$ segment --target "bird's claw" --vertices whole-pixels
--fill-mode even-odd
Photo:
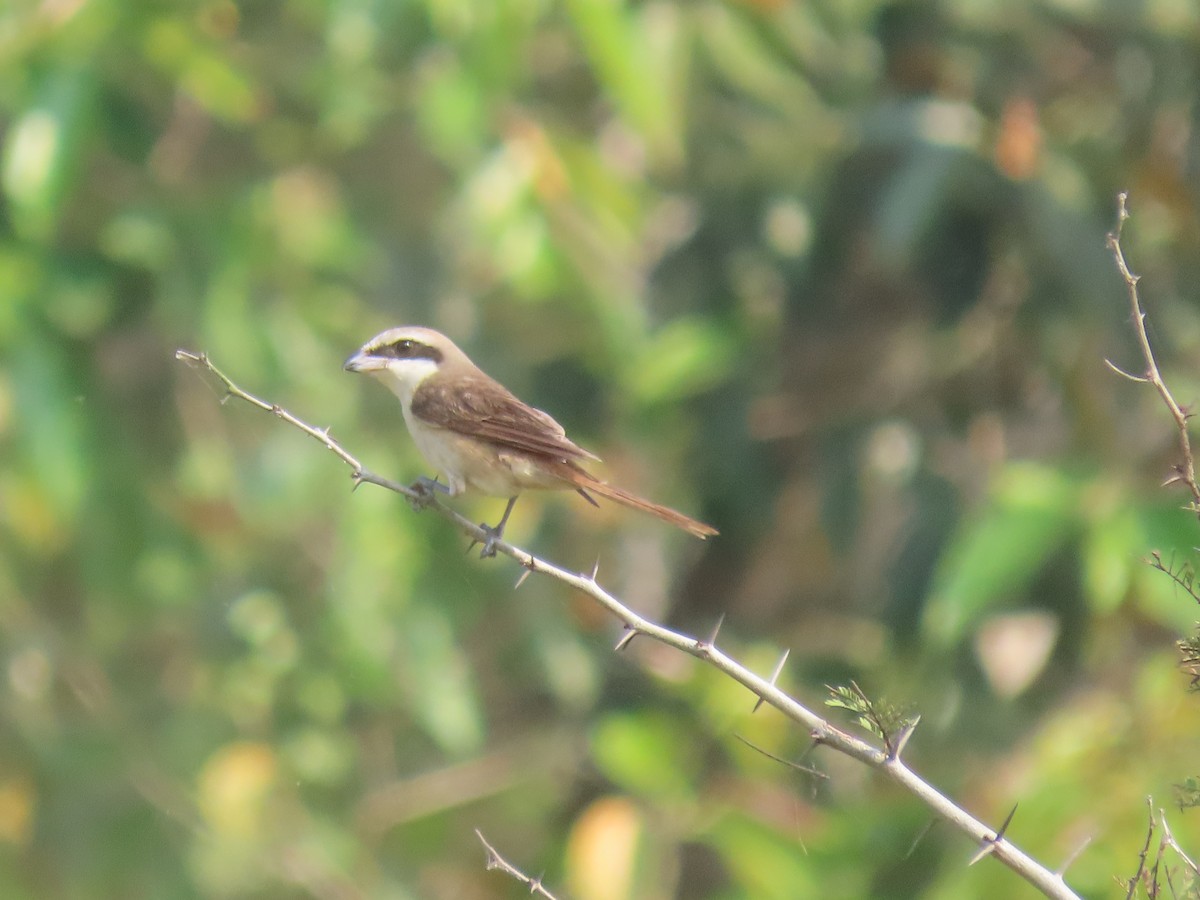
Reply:
[[[419,511],[433,504],[435,493],[449,494],[449,488],[441,483],[435,478],[431,479],[421,475],[409,486],[414,495],[408,498],[413,509]]]
[[[501,539],[501,529],[490,526],[485,523],[480,523],[479,528],[486,536],[483,541],[473,540],[467,548],[467,553],[478,544],[482,544],[482,548],[480,552],[480,559],[494,558],[496,555],[496,545]]]

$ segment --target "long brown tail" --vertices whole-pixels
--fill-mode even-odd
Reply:
[[[564,463],[561,471],[564,479],[577,488],[586,497],[588,493],[594,493],[627,507],[648,513],[684,530],[701,539],[705,539],[720,533],[714,528],[668,507],[654,503],[624,490],[599,480],[582,468],[570,463]]]

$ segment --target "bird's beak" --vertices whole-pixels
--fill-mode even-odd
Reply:
[[[354,372],[363,372],[372,370],[380,367],[378,360],[365,352],[360,350],[348,358],[345,362],[343,367],[345,371]]]

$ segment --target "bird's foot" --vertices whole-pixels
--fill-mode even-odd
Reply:
[[[496,556],[496,545],[502,538],[502,526],[493,527],[481,522],[479,528],[486,536],[483,541],[473,540],[467,548],[468,552],[478,544],[482,544],[480,555],[481,559],[492,558]]]
[[[434,502],[434,494],[439,493],[449,495],[449,488],[435,478],[431,479],[421,475],[409,487],[415,494],[408,498],[413,509],[419,511],[428,507]]]
[[[516,501],[516,496],[509,499],[504,513],[497,525],[493,527],[481,522],[479,528],[485,534],[485,538],[482,542],[473,539],[467,549],[468,553],[476,544],[483,543],[480,555],[481,559],[496,557],[496,545],[501,539],[505,527]]]

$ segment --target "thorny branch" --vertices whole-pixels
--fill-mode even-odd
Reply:
[[[1139,277],[1130,270],[1120,243],[1125,221],[1129,218],[1126,191],[1117,195],[1117,220],[1115,229],[1107,235],[1107,244],[1126,287],[1135,332],[1145,365],[1145,375],[1132,375],[1105,359],[1106,364],[1115,372],[1135,382],[1151,384],[1155,388],[1171,415],[1178,431],[1182,459],[1164,486],[1181,482],[1189,489],[1193,499],[1188,508],[1200,518],[1200,486],[1197,482],[1188,424],[1191,414],[1177,403],[1162,378],[1149,341],[1145,324],[1146,314],[1141,305],[1138,290]],[[1164,811],[1160,809],[1156,823],[1153,798],[1147,797],[1149,814],[1146,839],[1139,856],[1136,872],[1124,883],[1126,900],[1132,900],[1141,884],[1150,900],[1161,896],[1160,868],[1165,875],[1167,884],[1173,896],[1177,896],[1170,868],[1164,861],[1165,851],[1170,848],[1190,873],[1193,886],[1200,877],[1200,869],[1176,841],[1170,829]],[[1159,551],[1153,551],[1149,564],[1169,577],[1192,597],[1200,602],[1200,591],[1197,587],[1193,568],[1185,562],[1177,568],[1164,562]],[[1183,657],[1183,666],[1191,676],[1193,689],[1200,683],[1200,644],[1194,639],[1178,641]],[[1162,831],[1154,859],[1148,866],[1148,857],[1156,824]]]
[[[1106,364],[1115,372],[1135,382],[1151,384],[1159,394],[1175,422],[1178,431],[1182,460],[1176,465],[1174,474],[1166,481],[1167,485],[1182,482],[1189,490],[1193,498],[1189,508],[1200,517],[1200,486],[1197,482],[1188,426],[1189,413],[1177,403],[1162,378],[1146,330],[1146,314],[1141,305],[1138,290],[1139,276],[1130,271],[1120,243],[1125,222],[1129,217],[1127,206],[1127,193],[1123,192],[1118,195],[1118,209],[1116,227],[1107,235],[1107,243],[1125,285],[1131,309],[1133,324],[1145,366],[1145,373],[1139,376],[1128,373],[1107,359]]]
[[[1200,604],[1200,587],[1196,583],[1194,570],[1191,564],[1186,561],[1175,567],[1173,562],[1169,563],[1163,561],[1160,550],[1151,551],[1151,557],[1147,562],[1150,567],[1164,573],[1194,600]]]
[[[529,894],[540,896],[549,900],[557,900],[557,898],[544,887],[540,877],[532,878],[526,875],[522,871],[506,861],[485,838],[480,830],[476,828],[475,833],[487,851],[486,870],[499,869],[529,887]]]
[[[587,595],[624,623],[625,632],[616,649],[626,648],[633,638],[641,635],[697,658],[741,684],[759,699],[806,729],[815,744],[828,747],[878,770],[924,803],[931,810],[1048,897],[1057,900],[1080,900],[1066,884],[1061,872],[1052,871],[1021,850],[1001,832],[989,828],[927,782],[904,762],[900,754],[912,731],[906,731],[896,747],[884,750],[841,730],[776,686],[777,672],[769,679],[757,675],[716,646],[717,628],[707,638],[695,638],[669,629],[641,616],[599,585],[595,568],[589,573],[576,573],[534,555],[501,539],[494,543],[495,550],[514,559],[526,569],[518,584],[532,573],[546,575]],[[309,425],[278,405],[249,394],[214,366],[205,354],[178,349],[176,359],[205,370],[220,380],[228,393],[282,419],[317,440],[349,466],[356,486],[366,481],[393,491],[451,521],[467,536],[483,543],[489,537],[479,526],[442,504],[436,497],[368,472],[361,462],[322,429]]]

